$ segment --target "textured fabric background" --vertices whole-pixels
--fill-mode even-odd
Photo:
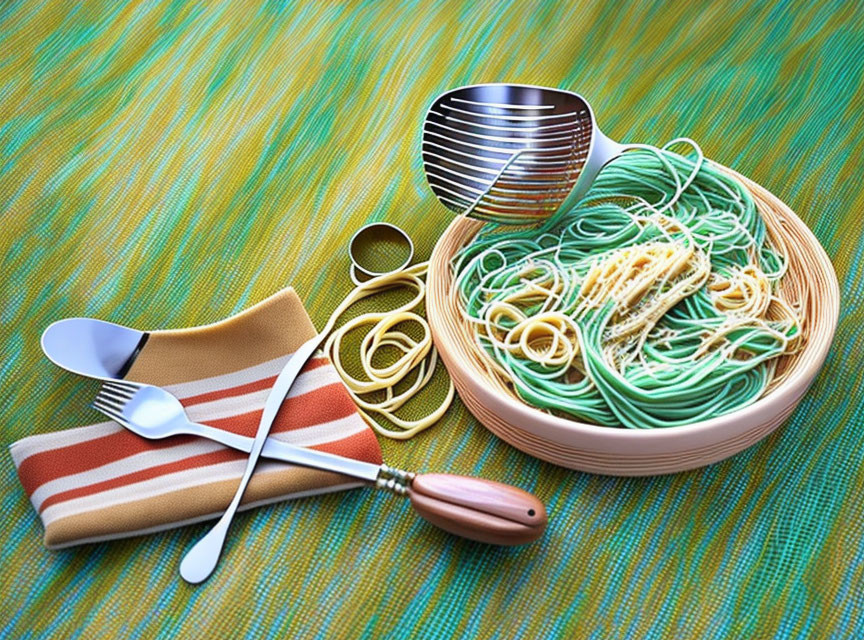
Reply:
[[[18,482],[7,450],[0,453],[1,502],[0,637],[206,637],[489,638],[841,638],[864,637],[864,464],[862,214],[864,207],[864,9],[858,2],[770,3],[554,2],[180,3],[97,4],[27,0],[0,5],[0,282],[2,443],[94,420],[86,406],[96,387],[54,369],[40,353],[38,338],[47,323],[67,315],[96,316],[146,329],[210,323],[292,284],[319,327],[349,288],[345,242],[361,223],[384,219],[409,229],[423,258],[450,218],[424,184],[419,149],[423,113],[435,94],[461,84],[505,80],[571,88],[591,100],[603,129],[615,139],[659,143],[681,134],[697,138],[709,156],[754,178],[789,203],[813,229],[835,262],[845,301],[832,355],[813,389],[784,429],[733,459],[696,472],[649,479],[614,479],[567,471],[530,458],[493,437],[456,404],[441,424],[408,443],[383,442],[385,460],[405,468],[479,474],[532,489],[547,503],[552,520],[543,542],[517,549],[486,547],[442,534],[414,517],[407,502],[365,490],[274,506],[238,516],[221,569],[204,587],[189,587],[176,574],[180,556],[206,527],[56,552],[41,547],[41,527]]]

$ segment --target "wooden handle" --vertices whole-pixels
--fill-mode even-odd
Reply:
[[[534,495],[512,486],[472,477],[443,474],[426,474],[415,477],[408,492],[412,505],[419,515],[431,523],[448,532],[470,539],[490,544],[503,545],[518,545],[534,541],[543,534],[547,521],[545,507]]]

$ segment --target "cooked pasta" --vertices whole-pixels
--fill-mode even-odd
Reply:
[[[457,304],[474,337],[476,350],[489,372],[501,379],[522,401],[544,410],[600,425],[648,428],[682,425],[722,415],[755,401],[773,380],[778,356],[793,352],[802,341],[803,319],[778,286],[786,268],[783,248],[770,237],[749,193],[738,181],[713,167],[693,141],[677,140],[661,149],[642,147],[624,154],[602,169],[589,192],[573,210],[559,212],[539,227],[517,229],[488,225],[453,258]],[[689,143],[694,151],[686,156],[670,151],[671,144]]]

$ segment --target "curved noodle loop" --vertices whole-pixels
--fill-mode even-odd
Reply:
[[[777,287],[786,267],[781,248],[774,245],[748,191],[738,182],[714,168],[689,140],[696,157],[682,156],[667,149],[641,148],[624,154],[602,170],[588,194],[573,210],[560,212],[538,228],[511,230],[489,224],[453,258],[458,307],[475,338],[475,348],[491,373],[503,380],[519,398],[535,407],[602,425],[647,428],[681,425],[725,414],[756,400],[771,382],[778,356],[792,352],[799,346],[803,320]]]
[[[425,284],[421,277],[427,272],[428,263],[420,263],[404,269],[379,276],[358,285],[333,312],[324,330],[328,335],[324,347],[325,354],[329,357],[366,422],[380,434],[395,439],[408,439],[437,422],[451,404],[455,392],[452,381],[448,381],[448,389],[445,397],[437,407],[420,418],[411,420],[397,416],[396,412],[428,384],[434,374],[438,359],[427,321],[415,311],[423,303],[425,296]],[[337,320],[355,303],[364,298],[393,288],[408,288],[414,291],[412,299],[396,308],[385,312],[368,312],[351,319],[334,330]],[[341,354],[343,341],[350,332],[366,330],[360,346],[359,358],[364,380],[351,375],[343,364]],[[402,354],[393,362],[384,366],[374,364],[375,354],[386,348],[395,349]],[[422,330],[422,336],[418,341],[397,327],[405,322],[416,323]],[[382,427],[369,413],[376,413],[397,426],[399,430]],[[385,397],[380,400],[370,399],[369,394],[383,391]],[[408,386],[397,393],[396,387],[404,381]]]

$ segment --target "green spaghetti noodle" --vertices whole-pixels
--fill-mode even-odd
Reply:
[[[777,286],[787,267],[782,249],[773,242],[750,194],[740,183],[705,160],[696,144],[685,140],[696,151],[686,156],[664,149],[643,148],[625,153],[602,170],[589,192],[573,210],[559,212],[540,227],[515,230],[488,224],[453,260],[459,308],[474,337],[477,354],[491,375],[499,376],[524,402],[541,409],[600,425],[648,428],[682,425],[722,415],[755,401],[773,381],[778,356],[795,351],[803,329],[796,309],[786,301]]]

